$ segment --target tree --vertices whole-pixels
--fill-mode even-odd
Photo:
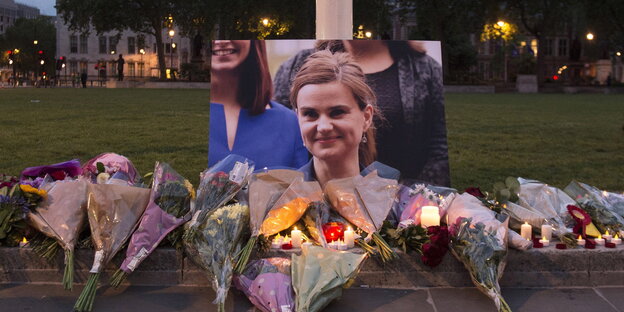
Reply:
[[[163,33],[170,16],[175,16],[177,7],[185,0],[58,0],[56,8],[58,13],[71,30],[87,33],[94,29],[98,34],[110,31],[121,31],[128,29],[138,33],[153,35],[156,39],[157,53],[161,79],[166,79],[166,67],[163,40]]]
[[[13,54],[16,70],[24,74],[31,72],[42,74],[42,72],[53,73],[55,65],[56,37],[56,32],[55,27],[50,17],[43,16],[33,19],[18,18],[11,27],[7,28],[5,34],[0,37],[0,51],[5,52],[11,50]],[[42,66],[40,62],[43,58],[45,64]],[[40,55],[39,51],[43,52]],[[36,39],[37,44],[34,43]]]

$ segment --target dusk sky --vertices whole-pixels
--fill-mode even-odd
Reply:
[[[54,8],[55,2],[55,0],[15,0],[15,2],[24,4],[36,7],[40,9],[41,13],[41,14],[46,15],[55,16],[56,14],[56,9]]]

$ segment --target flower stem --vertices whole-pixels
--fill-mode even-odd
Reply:
[[[88,281],[74,306],[74,310],[78,312],[88,312],[92,310],[92,309],[96,294],[98,281],[99,281],[100,273],[91,274]]]
[[[113,275],[110,280],[110,284],[113,288],[117,288],[127,277],[128,274],[122,270],[120,269],[118,269]]]
[[[256,236],[252,236],[244,247],[240,252],[235,258],[237,258],[235,267],[234,268],[234,272],[240,274],[242,274],[247,264],[254,247],[256,244],[258,237]]]
[[[65,264],[63,280],[63,285],[65,290],[70,290],[70,292],[73,288],[73,284],[74,262],[74,250],[72,249],[67,249],[69,250],[65,250]]]

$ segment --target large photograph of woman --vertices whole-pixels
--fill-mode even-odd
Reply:
[[[273,75],[273,102],[296,113],[297,125],[300,131],[301,146],[314,158],[309,162],[305,160],[302,170],[316,174],[315,178],[321,181],[341,175],[338,168],[353,173],[376,160],[399,170],[403,183],[424,182],[448,187],[450,180],[440,58],[427,50],[420,42],[359,40],[328,41],[274,40],[265,42],[269,76]],[[360,72],[363,85],[357,88],[341,80],[351,77],[342,71],[340,75],[331,79],[323,78],[323,83],[313,82],[297,86],[296,78],[300,74],[309,78],[322,72],[321,68],[331,63],[334,67],[340,64],[350,64],[354,67],[348,73]],[[354,145],[358,155],[356,162],[350,161],[351,167],[332,166],[333,170],[325,170],[319,161],[330,155],[339,155],[345,159],[351,159]],[[225,85],[215,82],[215,54],[223,53],[213,50],[212,103],[220,102],[217,96],[223,91],[215,89]],[[214,162],[217,153],[213,153],[213,103],[211,108],[210,140],[210,161]],[[361,114],[356,125],[349,118],[358,110],[346,110],[352,98]],[[322,109],[303,109],[297,96],[302,96],[303,103],[322,103]],[[270,133],[293,130],[277,128],[284,125],[280,123],[269,123],[270,130],[264,130]],[[282,142],[274,140],[265,143],[291,145],[288,141]],[[224,157],[223,149],[227,153],[235,150],[221,148],[220,158]],[[296,165],[281,163],[283,167],[300,168]],[[309,127],[314,117],[315,126],[312,132]],[[240,134],[229,129],[227,124],[225,132]],[[338,115],[349,116],[339,122]],[[323,114],[332,123],[324,123]],[[354,138],[358,131],[362,133],[362,137]],[[348,131],[344,124],[345,120],[349,120]],[[300,72],[307,67],[307,76]],[[224,115],[220,110],[216,110],[217,115]],[[216,135],[225,136],[217,129]],[[370,89],[370,95],[362,90]],[[232,86],[231,82],[224,86]]]

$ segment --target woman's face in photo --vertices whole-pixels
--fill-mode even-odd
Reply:
[[[369,105],[362,111],[358,105],[352,93],[351,89],[338,82],[308,85],[301,88],[297,96],[297,114],[304,143],[313,156],[319,159],[329,161],[350,156],[357,155],[363,133],[371,126],[373,108]]]
[[[212,47],[211,70],[216,72],[223,71],[234,70],[246,59],[250,52],[251,41],[247,40],[214,40]]]

